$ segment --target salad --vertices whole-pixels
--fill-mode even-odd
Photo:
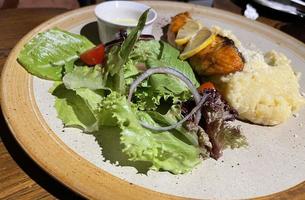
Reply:
[[[120,135],[119,142],[123,146],[122,150],[131,162],[144,161],[149,163],[150,169],[168,171],[174,174],[179,174],[188,172],[205,159],[210,158],[218,159],[225,148],[238,148],[247,144],[245,138],[241,133],[240,128],[232,124],[238,114],[222,98],[220,94],[211,83],[203,81],[199,82],[195,73],[188,62],[179,59],[180,52],[165,41],[160,41],[147,37],[142,37],[141,32],[145,24],[148,10],[141,15],[136,27],[127,34],[121,34],[118,39],[105,45],[96,46],[85,37],[56,28],[40,33],[26,44],[18,56],[18,61],[29,73],[40,78],[54,81],[54,85],[49,91],[56,98],[54,106],[65,127],[74,127],[82,129],[86,134],[93,134],[105,127],[117,127]],[[106,131],[101,134],[110,134]]]

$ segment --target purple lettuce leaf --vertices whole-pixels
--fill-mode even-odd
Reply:
[[[207,98],[201,109],[202,117],[199,124],[207,134],[211,143],[211,147],[205,146],[210,152],[210,156],[215,159],[217,159],[222,156],[222,153],[224,149],[229,147],[233,149],[241,147],[247,144],[246,139],[241,133],[240,127],[232,124],[238,115],[237,111],[229,106],[221,97],[220,93],[213,89],[209,89],[204,91],[203,95],[207,95]],[[187,102],[182,105],[182,114],[185,115],[195,106],[195,102],[193,100]]]

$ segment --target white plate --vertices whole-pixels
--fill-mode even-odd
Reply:
[[[16,92],[23,98],[33,102],[26,108],[21,108],[21,104],[8,102],[15,98],[9,94],[2,98],[5,115],[14,135],[25,149],[45,170],[76,191],[87,197],[102,197],[99,191],[92,191],[84,186],[84,183],[77,183],[77,176],[83,175],[82,167],[86,162],[86,166],[98,173],[105,171],[130,183],[155,191],[177,196],[193,198],[231,199],[250,198],[267,195],[278,192],[284,191],[304,181],[305,177],[305,133],[303,125],[305,118],[305,112],[303,108],[297,117],[293,117],[283,124],[273,127],[265,127],[239,122],[249,143],[249,147],[233,150],[225,150],[223,156],[217,161],[210,159],[204,161],[190,173],[181,175],[173,175],[167,172],[161,172],[149,171],[147,175],[137,173],[135,167],[125,166],[117,166],[104,161],[101,150],[93,135],[84,134],[80,130],[72,128],[63,128],[63,124],[56,116],[56,112],[54,108],[54,98],[48,91],[53,82],[33,77],[33,80],[25,78],[28,82],[29,92],[19,91],[20,84],[14,82],[11,77],[20,67],[17,63],[15,69],[8,70],[9,63],[7,63],[4,74],[2,89],[4,91],[11,87],[17,87]],[[171,17],[182,11],[190,11],[193,18],[198,19],[207,26],[217,25],[225,29],[230,29],[241,41],[247,47],[254,45],[263,51],[275,50],[283,53],[290,59],[295,70],[305,74],[305,48],[302,43],[268,26],[253,22],[236,15],[214,9],[185,4],[164,2],[145,2],[156,10],[159,16],[154,25],[154,33],[158,38],[161,34],[161,27],[168,23]],[[15,117],[12,110],[19,115],[26,112],[34,112],[35,116],[30,117],[30,121],[41,123],[39,135],[44,141],[55,140],[62,153],[52,157],[52,161],[47,157],[41,158],[49,152],[46,148],[42,150],[31,142],[28,138],[24,139],[24,132],[15,127],[28,121]],[[75,19],[79,14],[75,11],[71,14],[66,14],[66,19],[57,18],[32,32],[19,45],[20,46],[35,33],[50,27],[59,26],[75,33],[79,33],[82,28],[89,23],[95,21],[93,14],[93,7],[86,9],[86,16],[79,20]],[[57,158],[59,163],[63,158],[65,165],[62,170],[58,170],[54,164]],[[121,194],[114,194],[118,185],[113,183],[113,188],[108,188],[109,195],[115,197]],[[141,189],[137,196],[131,197],[139,197],[147,192],[154,197],[165,197]],[[124,185],[126,190],[130,190],[132,194],[137,195],[138,187]],[[69,156],[75,158],[79,163],[79,167],[69,165]],[[88,184],[105,188],[105,180],[98,180],[99,184],[94,182]],[[85,183],[102,177],[91,173]],[[69,175],[62,178],[64,173],[69,173],[69,170],[73,170],[74,177]],[[305,79],[303,78],[300,83],[304,92]],[[30,137],[37,137],[35,129]],[[41,133],[43,127],[48,134]],[[73,17],[72,23],[65,22]],[[28,76],[22,69],[22,76]],[[8,62],[13,60],[14,56],[11,56]],[[88,164],[87,160],[94,165]],[[57,148],[56,143],[53,148]],[[18,49],[14,53],[18,53]]]

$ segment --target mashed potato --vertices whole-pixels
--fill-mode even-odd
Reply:
[[[243,71],[230,74],[225,76],[213,77],[212,79],[216,86],[230,105],[236,109],[239,113],[239,118],[250,121],[254,123],[265,125],[275,125],[286,121],[291,115],[299,110],[305,103],[305,99],[301,96],[299,91],[298,76],[296,76],[290,65],[290,62],[285,55],[273,51],[263,54],[260,52],[242,48],[242,53],[246,59],[246,63]],[[238,46],[240,46],[239,40],[237,41]],[[233,38],[236,42],[236,38],[233,35]],[[229,34],[223,34],[227,36]]]

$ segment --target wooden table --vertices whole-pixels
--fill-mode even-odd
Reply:
[[[76,199],[81,198],[51,177],[34,163],[24,152],[14,139],[7,126],[1,113],[0,118],[1,135],[0,142],[0,199],[52,199],[57,198],[64,199],[71,198]],[[0,34],[0,70],[1,70],[10,51],[19,40],[28,32],[36,26],[45,21],[59,14],[68,11],[61,9],[10,9],[8,10],[0,10],[0,25],[1,29]]]
[[[0,116],[0,128],[1,126],[0,139],[0,199],[52,199],[56,198],[65,199],[80,199],[81,197],[71,191],[46,173],[26,155],[22,149],[14,139],[7,126],[1,113]],[[10,51],[22,36],[39,24],[50,18],[66,11],[61,9],[13,9],[11,10],[0,10],[0,25],[1,29],[0,34],[0,70],[1,70]],[[261,17],[257,20],[280,29],[285,27],[285,31],[305,42],[305,38],[304,29],[305,28],[304,24],[298,24],[274,20],[267,17]],[[214,5],[215,7],[240,14],[242,9],[228,0],[215,0]]]

